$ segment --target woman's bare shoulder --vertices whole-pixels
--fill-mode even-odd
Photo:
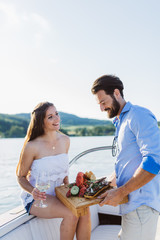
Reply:
[[[63,145],[64,147],[65,145],[65,150],[67,154],[70,146],[70,138],[66,135],[62,133],[63,134],[59,133],[59,139]]]
[[[38,146],[38,142],[36,140],[32,140],[32,141],[27,142],[24,148],[24,153],[31,154],[35,154],[37,152]]]
[[[64,141],[68,143],[70,142],[70,140],[69,136],[66,135],[60,132],[58,132],[58,135],[59,139]]]
[[[30,150],[34,148],[36,145],[36,144],[35,140],[34,140],[27,142],[25,146],[26,151],[27,150]]]

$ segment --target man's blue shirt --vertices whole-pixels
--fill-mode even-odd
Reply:
[[[123,185],[132,177],[136,170],[139,166],[145,170],[156,175],[151,181],[139,189],[129,194],[129,203],[121,205],[121,214],[125,214],[136,209],[138,207],[142,205],[146,205],[152,207],[160,212],[160,173],[159,175],[160,167],[160,131],[158,127],[157,121],[154,115],[147,109],[139,106],[133,105],[128,101],[122,110],[118,120],[115,121],[116,129],[116,133],[118,144],[118,154],[115,166],[117,187],[119,187]]]

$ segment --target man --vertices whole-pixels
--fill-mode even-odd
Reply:
[[[97,101],[100,106],[101,111],[107,111],[109,119],[115,117],[114,122],[116,129],[115,139],[117,139],[118,151],[115,167],[115,172],[112,181],[116,180],[117,188],[107,191],[99,197],[103,199],[100,205],[102,206],[105,204],[117,206],[124,197],[128,195],[129,199],[128,203],[120,205],[120,209],[122,216],[122,228],[119,234],[119,239],[124,240],[154,240],[156,232],[158,218],[160,210],[160,173],[159,175],[160,167],[160,133],[155,116],[147,109],[137,106],[125,101],[123,94],[123,84],[118,77],[110,75],[105,75],[95,80],[91,92],[96,96]]]

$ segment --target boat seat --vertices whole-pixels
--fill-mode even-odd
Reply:
[[[110,206],[106,205],[105,205],[102,207],[98,206],[100,205],[95,205],[90,207],[91,213],[92,229],[91,236],[91,240],[118,240],[118,234],[121,228],[121,226],[119,225],[100,225],[100,222],[98,217],[98,213],[104,214],[120,216],[119,211],[119,206],[115,207]]]
[[[21,239],[23,235],[23,240],[59,240],[60,238],[60,232],[59,230],[62,219],[58,218],[59,219],[45,219],[34,217],[30,215],[30,217],[24,210],[23,214],[20,215],[16,218],[7,223],[3,226],[1,227],[1,231],[2,235],[0,237],[3,240],[14,240]],[[92,231],[91,236],[91,240],[117,240],[117,236],[120,229],[120,225],[100,225],[101,223],[100,224],[98,213],[113,214],[118,215],[118,208],[111,207],[106,205],[106,206],[101,207],[98,205],[92,205],[94,206],[90,206],[91,214],[91,227]],[[76,237],[73,239],[76,240]]]
[[[118,240],[118,234],[121,228],[121,226],[119,225],[101,225],[97,226],[92,232],[91,235],[91,240]]]

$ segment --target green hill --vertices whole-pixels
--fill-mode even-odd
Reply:
[[[96,119],[82,118],[72,114],[61,112],[59,112],[60,117],[61,119],[61,123],[63,126],[84,125],[104,125],[112,123],[110,122],[112,121],[98,120]],[[19,113],[21,114],[12,115],[19,118],[24,119],[28,121],[30,120],[30,114],[28,113]]]
[[[81,136],[81,135],[85,136],[111,134],[113,134],[114,130],[114,128],[111,122],[111,121],[100,120],[94,119],[85,118],[81,118],[75,115],[62,112],[59,112],[61,119],[61,131],[69,135],[76,135]],[[0,137],[7,138],[25,137],[26,133],[30,119],[30,113],[22,113],[13,115],[9,114],[0,114]]]
[[[0,137],[24,137],[26,133],[28,126],[28,121],[25,119],[20,118],[15,115],[4,114],[0,114]]]

